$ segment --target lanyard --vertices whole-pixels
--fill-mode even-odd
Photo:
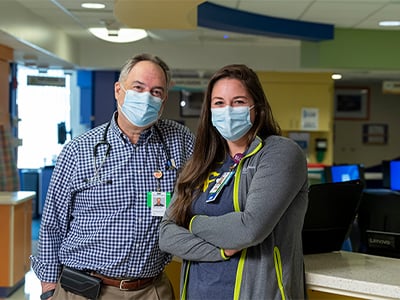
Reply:
[[[233,159],[234,163],[233,165],[229,167],[229,171],[223,172],[221,176],[217,178],[215,184],[211,190],[210,191],[206,201],[208,203],[215,201],[219,194],[225,186],[229,184],[230,180],[234,177],[236,170],[237,167],[241,159],[243,158],[244,154],[242,153],[238,153],[234,155]]]

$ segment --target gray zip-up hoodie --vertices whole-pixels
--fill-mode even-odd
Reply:
[[[264,142],[257,138],[250,146],[246,156],[241,161],[235,175],[233,198],[235,211],[221,216],[210,216],[198,215],[193,217],[189,230],[179,226],[169,219],[168,209],[161,223],[160,234],[160,249],[183,259],[181,275],[181,298],[185,299],[186,276],[191,261],[224,261],[223,249],[242,249],[235,283],[234,299],[261,299],[272,300],[306,299],[306,295],[301,234],[308,201],[307,163],[303,151],[293,140],[279,136],[270,136]]]

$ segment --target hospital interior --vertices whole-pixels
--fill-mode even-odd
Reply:
[[[29,256],[37,251],[39,228],[47,190],[57,157],[64,145],[73,138],[109,120],[116,108],[113,85],[118,79],[120,68],[128,57],[144,52],[158,55],[168,63],[172,72],[172,83],[162,118],[178,120],[195,133],[207,82],[215,70],[227,64],[244,63],[256,71],[283,135],[297,141],[308,159],[309,201],[302,233],[308,299],[400,299],[400,160],[400,58],[400,0],[343,1],[323,0],[233,0],[139,1],[98,0],[99,8],[86,8],[83,0],[1,0],[0,5],[0,228],[2,244],[0,248],[0,299],[40,299],[41,289],[39,281],[31,269]],[[175,294],[179,295],[180,258],[176,257],[165,269],[175,289]],[[118,37],[132,37],[131,33],[124,36],[122,30],[137,29],[143,35],[134,40],[117,41]]]

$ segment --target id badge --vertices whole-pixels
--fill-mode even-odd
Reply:
[[[171,199],[171,193],[169,192],[147,192],[147,206],[151,208],[151,215],[154,216],[163,216],[166,210],[166,208],[169,204]]]
[[[215,200],[225,185],[227,185],[235,173],[234,171],[229,171],[231,172],[224,172],[220,177],[216,179],[216,182],[212,189],[210,191],[208,197],[206,201],[208,203],[215,201]]]

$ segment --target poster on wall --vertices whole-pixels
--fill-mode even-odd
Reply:
[[[302,149],[306,157],[308,157],[309,151],[310,137],[310,133],[304,132],[289,132],[288,137],[295,141]]]
[[[304,130],[318,130],[319,113],[319,109],[317,108],[302,108],[301,119],[301,129]]]
[[[383,145],[387,144],[388,140],[388,125],[386,124],[363,124],[363,143],[366,144],[370,144]]]

